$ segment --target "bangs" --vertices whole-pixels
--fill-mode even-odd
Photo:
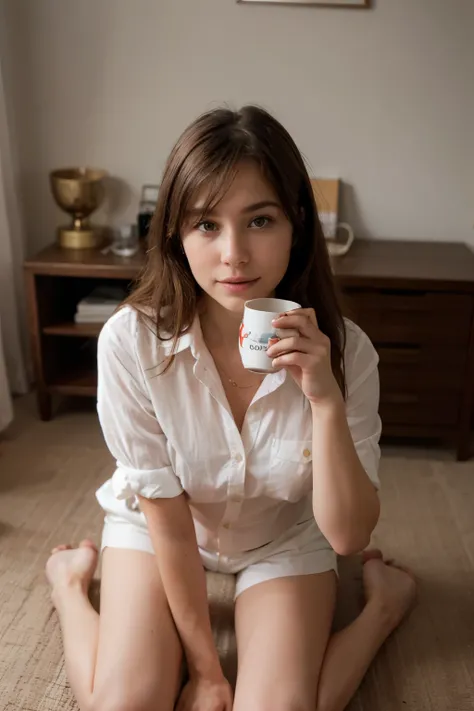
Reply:
[[[170,223],[172,233],[179,233],[185,223],[190,217],[197,222],[201,220],[214,209],[223,198],[232,184],[236,176],[240,165],[243,160],[257,159],[243,146],[228,145],[220,150],[207,153],[206,147],[201,147],[198,151],[200,155],[190,154],[182,166],[180,173],[176,180],[175,195],[181,195],[180,205],[175,205],[175,210],[171,210]],[[196,210],[196,202],[200,201],[198,213]]]

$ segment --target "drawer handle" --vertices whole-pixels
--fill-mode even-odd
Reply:
[[[383,403],[394,404],[413,404],[419,402],[419,396],[415,394],[391,393],[384,395],[382,399]]]

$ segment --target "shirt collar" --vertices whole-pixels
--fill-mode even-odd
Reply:
[[[193,322],[187,332],[180,336],[178,338],[175,349],[173,349],[173,339],[169,338],[161,341],[161,346],[165,356],[169,356],[173,353],[178,354],[188,349],[190,349],[194,358],[197,359],[203,340],[199,317],[197,313]],[[168,336],[168,334],[163,335]]]

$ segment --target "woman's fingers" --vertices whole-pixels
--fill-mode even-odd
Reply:
[[[326,345],[315,342],[307,338],[299,336],[293,336],[281,339],[277,341],[272,341],[267,351],[268,358],[279,358],[285,354],[294,352],[298,352],[304,354],[312,354],[317,359],[326,357]]]
[[[279,339],[273,339],[269,341],[270,345],[267,350],[268,357],[275,358],[287,352],[297,351],[306,353],[310,352],[311,346],[311,341],[309,339],[298,336],[290,336],[290,337]]]
[[[315,328],[318,329],[318,323],[314,309],[298,309],[280,314],[272,323],[279,328],[296,328],[302,332],[305,331],[311,331]]]
[[[295,314],[295,315],[282,316],[272,321],[272,325],[276,328],[281,330],[288,329],[296,330],[302,335],[306,337],[310,337],[317,333],[317,329],[314,323],[311,322],[307,316],[299,315]]]
[[[284,367],[297,366],[302,369],[310,368],[311,362],[311,355],[302,352],[292,351],[292,352],[284,354],[276,358],[273,358],[272,363],[273,367]]]

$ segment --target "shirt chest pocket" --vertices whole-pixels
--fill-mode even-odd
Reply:
[[[312,440],[286,440],[274,438],[271,447],[271,459],[268,480],[268,495],[272,498],[294,502],[298,501],[312,490]]]

